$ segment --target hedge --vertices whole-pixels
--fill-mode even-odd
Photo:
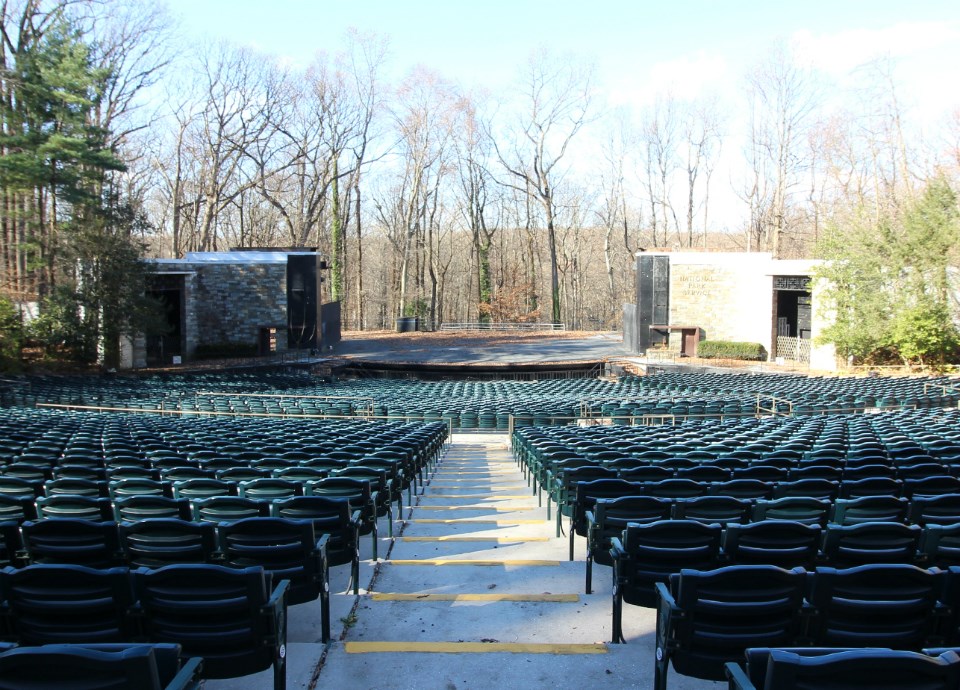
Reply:
[[[763,361],[767,359],[767,352],[761,343],[709,340],[699,342],[697,349],[697,356],[706,359],[735,359],[740,360]]]
[[[219,343],[202,344],[197,346],[194,355],[195,359],[199,360],[208,359],[224,359],[244,357],[252,357],[258,355],[258,348],[256,344],[233,342],[223,342]]]

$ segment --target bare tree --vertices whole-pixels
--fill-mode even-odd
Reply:
[[[412,277],[416,288],[414,312],[422,312],[426,279],[430,280],[430,313],[435,317],[437,280],[433,262],[433,234],[437,227],[442,182],[449,172],[447,165],[453,131],[463,103],[451,84],[435,73],[419,67],[409,75],[398,91],[394,117],[399,136],[398,153],[403,157],[401,174],[385,195],[381,195],[376,204],[380,221],[387,227],[392,244],[399,257],[395,283],[398,296],[398,310],[401,315],[409,310],[409,282]]]
[[[593,70],[569,60],[560,60],[542,50],[528,61],[523,75],[522,94],[526,107],[503,143],[494,140],[499,161],[513,179],[508,185],[528,196],[541,206],[546,226],[551,280],[551,322],[562,323],[555,219],[556,211],[555,188],[563,172],[558,166],[568,153],[571,141],[588,122],[592,99]]]
[[[491,252],[496,234],[500,227],[501,208],[502,202],[489,169],[492,150],[491,143],[487,135],[490,126],[482,122],[476,102],[465,98],[463,105],[463,125],[456,130],[454,142],[457,156],[457,168],[459,175],[461,200],[459,207],[468,232],[472,238],[476,262],[476,295],[479,321],[486,321],[490,319],[494,289],[491,262]]]
[[[133,2],[113,2],[108,4],[93,3],[89,4],[94,65],[108,74],[102,98],[96,104],[94,124],[110,134],[109,144],[116,149],[121,148],[132,134],[143,130],[156,123],[160,116],[155,106],[149,107],[150,100],[141,97],[143,92],[159,83],[173,60],[174,48],[173,24],[163,5],[144,4]],[[134,153],[128,149],[123,152],[128,156]]]
[[[780,256],[783,235],[790,230],[789,212],[793,194],[801,186],[810,163],[805,154],[806,129],[812,122],[812,114],[818,103],[818,92],[810,71],[797,66],[785,44],[777,44],[763,63],[748,76],[748,96],[750,104],[750,128],[747,152],[750,176],[744,195],[750,207],[750,238],[758,237],[774,256]]]
[[[626,175],[629,152],[635,148],[635,136],[629,129],[625,113],[621,113],[610,126],[610,135],[603,148],[604,168],[600,177],[600,201],[595,213],[598,221],[604,232],[603,252],[608,298],[609,320],[615,320],[620,310],[619,303],[618,276],[629,264],[634,254],[640,247],[638,239],[634,236],[641,224],[640,213],[632,210],[628,197]],[[619,241],[614,243],[615,235]]]
[[[194,120],[195,126],[193,130],[196,152],[200,157],[200,177],[197,201],[202,210],[196,221],[197,248],[201,251],[218,250],[217,222],[240,193],[255,186],[260,179],[257,171],[249,163],[250,155],[269,132],[272,110],[282,99],[281,82],[264,60],[247,49],[218,44],[201,54],[200,75],[202,82],[202,104]]]
[[[708,232],[710,180],[717,160],[721,143],[719,119],[717,103],[712,99],[687,104],[682,123],[684,158],[684,171],[686,179],[686,247],[693,247],[695,243],[695,218],[702,209],[703,221],[703,238],[705,247]]]
[[[671,229],[679,233],[679,225],[672,199],[672,176],[679,167],[678,149],[680,141],[680,126],[677,101],[669,95],[657,99],[653,106],[645,112],[641,132],[644,173],[650,211],[649,217],[652,245],[657,246],[667,246]]]

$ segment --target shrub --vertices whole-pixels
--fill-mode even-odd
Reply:
[[[222,342],[218,343],[201,344],[197,346],[194,355],[195,359],[199,360],[212,359],[223,359],[258,356],[258,348],[256,344],[237,342]]]
[[[20,367],[21,352],[23,335],[20,315],[15,306],[6,296],[0,296],[0,371],[18,371]]]
[[[698,343],[697,356],[706,359],[732,359],[756,361],[764,361],[767,357],[767,353],[764,347],[759,343],[728,341],[717,341],[705,340]]]

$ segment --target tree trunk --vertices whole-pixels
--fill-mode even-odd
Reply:
[[[344,242],[341,221],[339,193],[338,164],[336,157],[332,160],[331,202],[332,206],[331,243],[331,301],[341,301],[343,288],[343,270]]]
[[[357,261],[356,272],[357,292],[356,296],[357,310],[357,320],[356,325],[359,331],[365,329],[364,305],[366,297],[364,292],[363,275],[363,248],[361,214],[361,196],[359,175],[358,173],[355,189],[355,216],[357,239]]]

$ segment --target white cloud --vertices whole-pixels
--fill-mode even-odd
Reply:
[[[714,89],[718,83],[727,78],[728,66],[724,58],[717,55],[709,55],[702,51],[693,55],[683,56],[675,60],[655,64],[650,70],[650,86],[655,93],[670,93],[679,98],[692,99],[704,92]]]
[[[703,94],[716,92],[719,84],[731,78],[728,62],[720,55],[709,55],[702,51],[697,53],[683,56],[674,60],[655,63],[645,74],[639,71],[633,72],[623,71],[609,86],[607,90],[609,102],[613,105],[628,105],[641,108],[652,103],[660,96],[668,94],[682,100],[691,100]]]
[[[796,32],[792,38],[793,49],[798,60],[820,70],[838,76],[844,76],[857,67],[877,57],[888,56],[896,58],[909,57],[932,50],[944,45],[960,41],[960,25],[954,22],[914,22],[898,24],[880,29],[853,29],[831,34],[814,34],[806,30]]]

